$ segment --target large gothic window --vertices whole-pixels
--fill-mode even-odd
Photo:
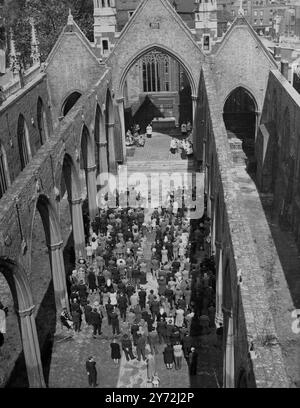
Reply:
[[[21,165],[21,169],[22,171],[29,162],[31,158],[31,152],[28,127],[22,114],[19,116],[18,125],[18,142],[19,150]]]
[[[152,51],[142,57],[142,64],[143,86],[143,92],[167,92],[171,90],[170,81],[170,58],[169,56],[158,51]]]

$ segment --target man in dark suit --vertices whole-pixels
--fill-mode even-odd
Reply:
[[[97,382],[97,376],[96,363],[93,357],[91,355],[86,362],[86,370],[87,372],[89,385],[95,387],[98,385]]]
[[[128,304],[127,303],[127,299],[124,293],[121,293],[118,299],[118,307],[120,311],[120,317],[123,318],[124,323],[126,320],[126,312]]]
[[[198,354],[195,348],[196,347],[191,347],[191,351],[190,351],[188,360],[189,362],[189,371],[191,376],[193,376],[197,374],[198,355]]]
[[[132,342],[128,336],[129,335],[125,334],[124,335],[122,339],[122,349],[124,350],[125,356],[127,361],[135,359],[134,354],[133,356],[132,346]]]
[[[141,309],[144,309],[146,306],[146,295],[147,295],[145,290],[143,289],[141,289],[138,293],[139,299],[139,303],[141,307]]]
[[[108,303],[105,306],[107,314],[108,321],[108,325],[111,325],[111,315],[114,310],[114,306],[112,304],[111,306],[111,301],[112,300],[108,299]]]
[[[119,335],[120,333],[119,323],[119,319],[118,312],[117,314],[115,307],[111,314],[111,320],[113,335]]]
[[[93,327],[93,337],[95,338],[98,332],[99,335],[101,335],[102,317],[103,317],[102,314],[98,313],[97,309],[93,309],[93,310],[90,315],[90,320]]]
[[[145,349],[146,345],[146,337],[141,335],[142,334],[138,334],[137,340],[137,344],[136,348],[137,356],[138,361],[141,361],[141,357],[143,357],[144,362],[146,359],[146,353]]]

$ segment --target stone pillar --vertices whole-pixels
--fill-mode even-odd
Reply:
[[[117,99],[118,106],[118,110],[120,121],[121,130],[122,144],[123,159],[123,163],[125,163],[127,158],[126,155],[126,145],[125,141],[126,135],[125,123],[124,110],[124,97]]]
[[[84,228],[82,210],[82,200],[83,199],[79,198],[71,201],[72,215],[72,223],[74,242],[76,259],[77,258],[81,256],[85,258],[86,254],[85,253],[85,241]]]
[[[96,197],[97,193],[96,180],[96,175],[97,167],[95,164],[85,169],[86,173],[87,186],[88,198],[89,211],[90,221],[92,222],[95,218],[97,214],[97,206]]]
[[[67,290],[65,269],[62,249],[63,247],[63,241],[59,242],[60,243],[50,245],[49,249],[51,252],[51,261],[53,281],[56,303],[57,307],[57,311],[59,311],[63,308],[66,307],[69,312],[69,304]]]
[[[36,327],[35,320],[33,313],[35,306],[31,306],[30,308],[18,312],[20,317],[20,323],[22,336],[23,350],[25,359],[28,378],[30,388],[44,388],[46,387],[44,379],[39,345]]]
[[[109,123],[108,125],[107,123],[108,133],[108,139],[109,159],[109,172],[113,174],[116,174],[117,170],[117,166],[115,153],[114,130],[114,124]]]
[[[108,167],[107,152],[108,146],[107,141],[103,141],[105,142],[100,142],[100,173],[108,173]]]
[[[220,327],[221,322],[223,325],[223,312],[222,308],[223,298],[223,250],[221,242],[216,241],[215,243],[217,251],[217,268],[216,291],[216,308],[215,321],[216,327]]]
[[[192,96],[192,112],[193,128],[194,126],[195,117],[196,113],[197,105],[198,97],[193,95]]]
[[[211,197],[211,192],[210,173],[210,169],[209,171],[210,165],[208,164],[206,164],[206,185],[207,203],[207,215],[210,219],[211,217],[211,200],[210,195]]]
[[[261,116],[261,112],[260,111],[256,111],[255,114],[255,118],[256,122],[255,127],[255,142],[257,139],[258,131],[260,123]]]
[[[214,195],[210,195],[211,205],[211,206],[213,210],[212,215],[211,234],[211,254],[215,254],[215,250],[216,250],[215,246],[215,242],[216,236],[215,238],[216,232],[216,215],[215,200]]]
[[[284,77],[288,80],[289,74],[288,76],[289,72],[289,62],[287,60],[283,60],[281,61],[280,70],[281,72]]]
[[[204,193],[207,194],[208,194],[208,166],[210,165],[206,164],[206,165],[204,164],[205,179],[204,182]]]
[[[223,379],[223,388],[235,388],[235,381],[234,358],[234,324],[233,320],[232,311],[224,310],[224,317],[226,322],[225,325],[225,334],[224,349],[225,351],[224,356]]]

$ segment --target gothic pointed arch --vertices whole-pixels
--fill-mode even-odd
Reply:
[[[0,140],[0,198],[2,197],[8,188],[10,184],[10,177],[8,165],[7,160],[6,152],[3,145],[2,144]]]
[[[18,144],[21,167],[22,171],[30,161],[32,156],[30,143],[30,139],[28,127],[24,117],[21,113],[19,116],[17,130]]]
[[[38,99],[37,106],[37,121],[39,134],[40,140],[40,144],[42,145],[48,140],[49,136],[49,131],[48,127],[46,111],[45,110],[43,101],[40,96]]]
[[[108,172],[108,150],[107,133],[105,127],[105,118],[103,113],[99,105],[97,103],[95,118],[94,132],[95,150],[95,162],[97,169],[97,177],[101,173]]]
[[[35,322],[33,314],[35,306],[34,306],[32,294],[26,273],[23,267],[15,261],[7,257],[0,257],[0,273],[2,273],[8,284],[13,298],[15,312],[17,313],[26,368],[27,374],[28,386],[36,388],[45,387],[43,372],[42,368],[41,357]]]
[[[61,111],[61,115],[65,117],[68,113],[73,107],[82,95],[81,92],[77,91],[72,91],[65,99],[62,105]]]

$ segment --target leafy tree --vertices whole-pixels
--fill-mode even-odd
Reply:
[[[45,61],[63,29],[66,24],[68,15],[70,8],[76,22],[90,41],[93,41],[93,0],[5,0],[4,11],[4,15],[6,30],[8,33],[11,27],[13,30],[17,50],[20,54],[21,60],[24,66],[30,65],[31,61],[30,59],[31,49],[30,45],[31,37],[30,17],[34,19],[38,37],[40,44],[41,60]]]

